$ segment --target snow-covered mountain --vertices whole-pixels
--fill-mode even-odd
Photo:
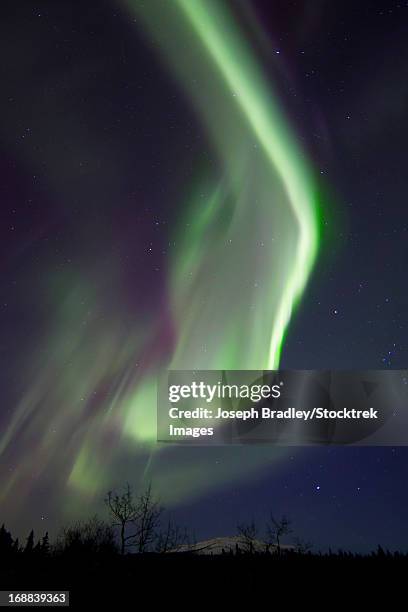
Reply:
[[[192,545],[184,545],[177,549],[177,552],[194,552],[197,554],[212,555],[230,554],[228,553],[236,554],[242,552],[246,552],[250,550],[250,546],[241,535],[234,536],[218,537],[198,542]],[[260,540],[252,540],[252,552],[265,552],[268,548],[267,544]],[[281,545],[281,550],[292,550],[294,546],[286,545]],[[274,552],[277,548],[273,545],[269,547],[269,551]]]

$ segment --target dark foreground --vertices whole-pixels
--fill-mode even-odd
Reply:
[[[363,557],[345,554],[327,555],[242,555],[238,556],[224,555],[217,556],[184,554],[92,556],[59,556],[33,559],[21,557],[1,563],[0,576],[0,590],[53,590],[70,591],[71,607],[94,604],[112,606],[119,610],[127,602],[140,603],[140,599],[150,599],[151,604],[165,600],[176,602],[193,596],[197,602],[204,598],[209,604],[214,593],[221,591],[236,600],[247,595],[255,599],[263,597],[266,591],[276,597],[285,593],[292,599],[301,594],[314,593],[320,594],[329,589],[336,598],[345,590],[368,589],[372,592],[392,580],[392,584],[405,582],[408,575],[408,557],[400,555],[388,555],[382,552]]]

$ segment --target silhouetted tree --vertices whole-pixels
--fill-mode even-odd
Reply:
[[[113,519],[113,524],[119,528],[120,532],[121,553],[124,554],[127,547],[135,547],[138,553],[143,553],[147,551],[153,543],[156,537],[161,514],[163,510],[153,495],[151,485],[136,499],[131,488],[128,483],[124,491],[120,494],[110,491],[105,498],[105,502]],[[129,528],[131,528],[132,533],[128,533]]]
[[[86,521],[78,521],[63,528],[59,534],[55,548],[55,552],[74,555],[78,554],[82,556],[85,554],[112,554],[117,552],[117,548],[114,529],[110,524],[95,515],[90,519]],[[43,540],[45,547],[48,539],[44,541],[45,535]]]
[[[309,541],[306,541],[299,537],[295,537],[294,543],[295,545],[295,551],[300,554],[306,554],[311,551],[311,550],[313,546]]]
[[[170,517],[165,528],[157,533],[156,542],[156,547],[155,545],[156,552],[165,553],[170,551],[175,552],[179,550],[184,546],[189,545],[189,538],[187,530],[174,523]]]
[[[138,552],[143,553],[147,551],[156,538],[157,529],[163,509],[159,504],[158,500],[155,499],[152,492],[151,484],[150,483],[145,492],[139,498],[137,506],[137,517],[133,522],[136,529],[132,540]]]
[[[41,554],[41,542],[39,539],[35,545],[34,544],[33,552],[37,555]]]
[[[41,541],[41,553],[45,555],[49,554],[50,547],[49,543],[49,539],[48,530],[44,535]]]
[[[31,530],[29,535],[27,538],[26,545],[24,549],[24,553],[29,554],[33,552],[34,548],[34,532],[35,531]]]
[[[292,532],[290,519],[284,515],[279,519],[276,518],[270,513],[269,521],[266,526],[267,542],[269,546],[272,545],[276,546],[277,553],[280,554],[281,552],[281,541],[284,536],[289,534]]]
[[[47,555],[49,552],[49,543],[48,532],[46,532],[44,536],[36,543],[34,547],[33,552],[38,555]]]
[[[17,537],[13,542],[12,550],[13,554],[17,554],[17,553],[21,552],[20,546],[19,543],[19,538]]]
[[[113,519],[113,525],[119,527],[121,554],[125,554],[125,549],[129,542],[133,537],[133,535],[126,535],[126,528],[138,518],[138,512],[137,503],[134,499],[133,492],[128,482],[123,493],[120,493],[109,491],[105,499],[105,503]]]
[[[241,540],[243,546],[245,551],[252,554],[254,552],[255,544],[257,538],[258,530],[254,520],[249,523],[242,523],[237,526],[237,530]]]
[[[0,529],[0,556],[7,556],[13,552],[13,540],[12,536],[10,532],[6,530],[4,523]]]

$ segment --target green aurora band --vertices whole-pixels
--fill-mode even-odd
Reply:
[[[134,479],[135,473],[150,478],[166,503],[176,504],[232,479],[237,479],[284,456],[284,450],[260,448],[222,449],[216,452],[223,460],[216,467],[207,449],[197,449],[197,461],[186,460],[186,449],[165,449],[156,443],[156,389],[158,372],[164,367],[176,369],[274,369],[279,366],[282,343],[294,309],[302,295],[315,261],[319,239],[319,211],[314,180],[304,155],[289,128],[287,119],[231,9],[232,4],[214,0],[150,0],[143,2],[129,0],[123,5],[143,37],[152,42],[162,61],[167,64],[195,110],[212,152],[211,167],[195,187],[171,241],[177,246],[169,265],[168,284],[169,311],[176,338],[171,356],[144,360],[149,341],[157,332],[157,320],[133,321],[130,315],[125,333],[120,323],[106,319],[104,324],[78,325],[83,315],[78,304],[83,301],[96,307],[101,298],[77,278],[50,331],[49,340],[29,372],[31,384],[18,405],[0,441],[0,455],[7,452],[15,439],[30,447],[30,460],[21,462],[4,483],[2,498],[18,488],[21,496],[53,473],[59,475],[61,490],[66,493],[66,514],[78,512],[78,499],[96,501],[110,486]],[[114,266],[104,273],[115,275]]]
[[[318,211],[314,186],[305,163],[274,97],[225,3],[212,0],[177,0],[173,2],[129,3],[146,22],[164,48],[166,58],[171,58],[175,70],[210,132],[222,166],[224,179],[207,202],[199,203],[190,225],[186,242],[180,254],[180,273],[173,293],[181,298],[177,304],[186,303],[190,318],[182,306],[179,318],[180,340],[172,367],[196,367],[257,369],[278,367],[283,339],[295,305],[301,296],[315,260],[318,243]],[[213,333],[214,346],[205,360],[197,356],[197,349],[215,322],[221,334]],[[217,312],[211,311],[207,320],[201,307],[207,296],[217,300]],[[229,224],[218,231],[224,217],[229,215]],[[248,321],[251,297],[256,306]],[[194,292],[196,307],[191,305],[191,286]],[[205,241],[212,246],[200,253]],[[230,306],[236,298],[242,307]],[[226,317],[222,310],[222,302],[226,302]],[[228,244],[234,247],[229,257]],[[222,298],[228,286],[227,300]],[[212,265],[202,261],[212,258]],[[234,287],[236,276],[242,277]],[[188,273],[194,279],[188,284]],[[248,323],[246,334],[244,323]]]

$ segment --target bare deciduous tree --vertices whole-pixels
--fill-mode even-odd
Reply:
[[[242,542],[246,552],[250,553],[254,553],[254,545],[257,538],[258,530],[254,520],[249,523],[242,523],[237,526],[237,530]]]
[[[284,536],[292,533],[291,524],[291,520],[284,515],[279,519],[275,518],[271,512],[269,520],[266,527],[267,541],[269,546],[273,545],[276,546],[277,553],[280,554],[281,552],[281,541]]]
[[[138,552],[142,553],[146,552],[151,544],[153,543],[157,533],[157,529],[163,509],[153,495],[151,485],[150,483],[145,491],[138,500],[137,507],[137,517],[133,522],[136,529],[133,538],[133,543],[136,547]]]
[[[294,541],[295,547],[295,551],[300,554],[306,554],[311,551],[313,547],[312,543],[303,539],[299,537],[296,537]]]
[[[121,554],[125,554],[125,549],[129,542],[133,536],[125,534],[127,529],[138,517],[138,510],[136,501],[134,499],[133,492],[128,482],[124,491],[120,493],[109,491],[105,499],[105,503],[107,506],[109,511],[113,518],[113,524],[119,528],[120,534]]]
[[[183,529],[169,518],[165,528],[157,533],[156,551],[161,553],[176,552],[180,550],[183,546],[187,546],[189,543],[189,538],[187,530]]]
[[[59,553],[78,554],[112,554],[118,551],[115,539],[115,533],[113,527],[109,524],[95,515],[87,521],[78,521],[62,528],[57,540],[54,550]]]
[[[127,484],[124,491],[120,494],[115,492],[109,491],[105,499],[105,502],[111,515],[112,515],[115,526],[119,527],[120,533],[121,554],[125,553],[126,548],[131,547],[135,547],[138,553],[145,553],[153,543],[157,534],[157,528],[159,524],[162,509],[158,501],[154,498],[150,484],[144,492],[136,499],[129,484]]]

